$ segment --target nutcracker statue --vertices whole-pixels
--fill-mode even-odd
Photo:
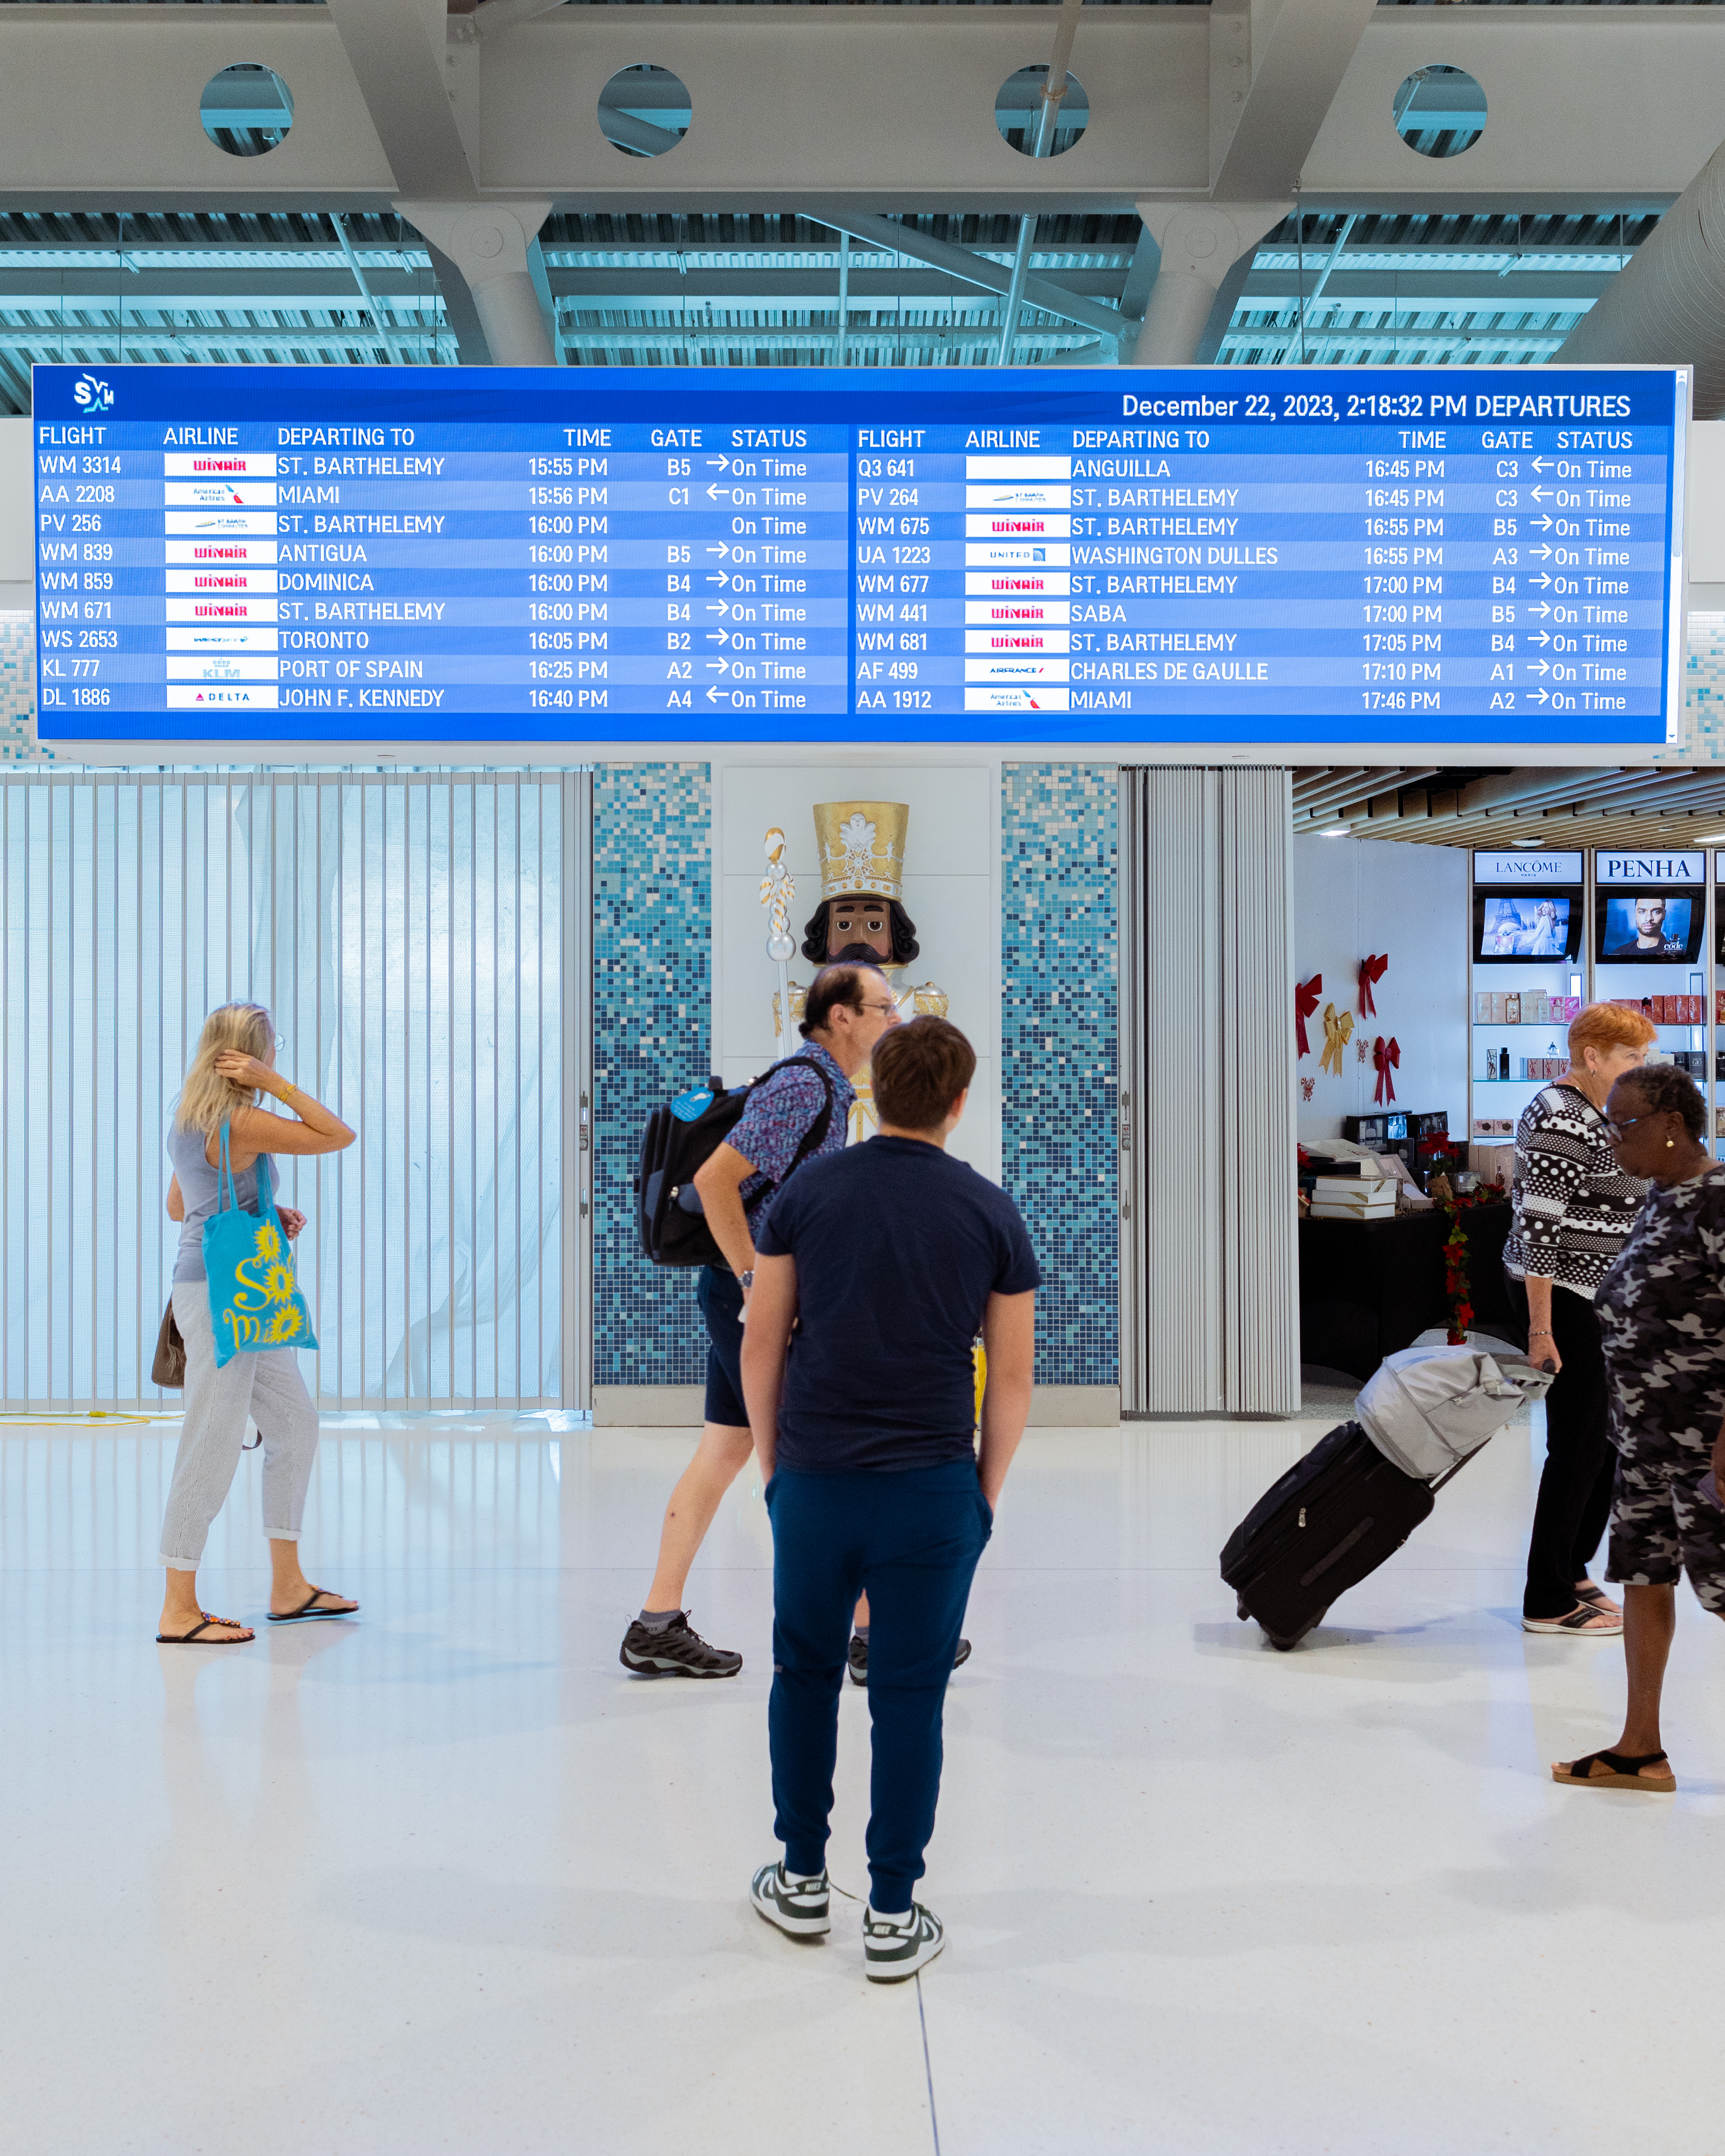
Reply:
[[[920,953],[916,929],[901,901],[909,808],[901,803],[852,801],[815,805],[814,815],[821,883],[820,904],[805,926],[802,954],[817,967],[847,959],[876,964],[886,976],[901,1017],[948,1014],[948,997],[933,983],[906,985],[901,976]],[[858,1097],[851,1113],[850,1142],[865,1139],[878,1127],[867,1070],[854,1079]],[[805,986],[792,981],[788,985],[791,1027],[800,1022],[805,1001]],[[775,1033],[780,1031],[780,1004],[774,995]]]

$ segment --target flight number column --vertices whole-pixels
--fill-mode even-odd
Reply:
[[[162,709],[163,634],[160,589],[162,455],[137,444],[147,430],[105,422],[36,425],[38,696],[44,735],[75,733],[80,716],[127,709],[157,713]]]

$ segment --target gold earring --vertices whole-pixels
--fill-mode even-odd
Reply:
[[[1674,1140],[1668,1138],[1666,1142],[1666,1149],[1673,1149],[1674,1146]]]

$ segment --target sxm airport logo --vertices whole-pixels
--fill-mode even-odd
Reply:
[[[115,392],[109,382],[86,373],[80,376],[73,388],[74,401],[82,413],[105,413],[114,409]]]

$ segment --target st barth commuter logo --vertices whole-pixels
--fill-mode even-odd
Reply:
[[[74,401],[81,412],[95,413],[112,411],[115,403],[115,393],[111,384],[86,372],[80,377],[74,387]]]

